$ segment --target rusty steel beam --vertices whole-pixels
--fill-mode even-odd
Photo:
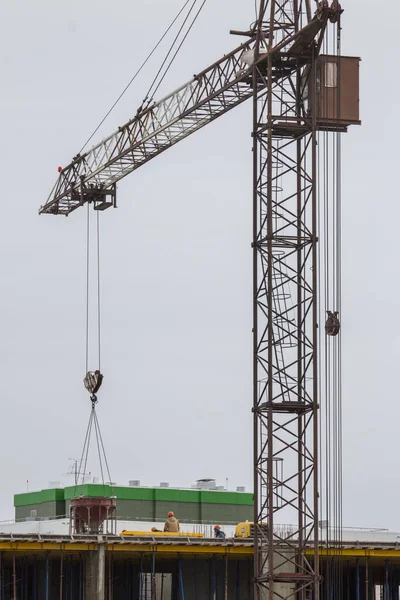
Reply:
[[[313,102],[306,102],[315,95],[315,67],[327,24],[337,18],[340,7],[320,2],[315,16],[311,19],[311,3],[307,0],[261,0],[255,53],[266,52],[267,60],[253,66],[253,362],[254,512],[254,566],[255,600],[319,598],[318,495],[318,459],[319,443],[318,420],[318,383],[317,228],[317,175],[316,136],[318,125]],[[272,51],[275,46],[294,36],[296,40],[290,47],[285,57]],[[295,530],[277,532],[277,524],[297,522]],[[307,558],[306,551],[312,545],[314,550],[312,562]],[[267,92],[259,95],[260,86]]]

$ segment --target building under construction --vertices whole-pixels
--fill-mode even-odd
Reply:
[[[185,599],[234,600],[254,600],[254,525],[246,516],[252,515],[253,495],[242,491],[230,492],[217,487],[214,480],[201,480],[189,489],[162,487],[140,487],[138,481],[132,481],[130,486],[116,486],[112,488],[114,496],[102,485],[90,483],[78,487],[54,488],[14,495],[16,520],[6,528],[6,524],[0,524],[0,599],[86,600],[99,598],[103,600],[178,600]],[[321,598],[331,600],[333,586],[342,600],[398,600],[400,584],[400,535],[383,530],[342,529],[340,548],[335,540],[335,533],[322,522],[319,529],[321,568]],[[181,528],[178,534],[164,533],[162,525],[171,507],[180,518]],[[293,594],[293,583],[285,581],[289,562],[281,567],[278,594]],[[274,534],[278,538],[297,535],[296,525],[276,525]],[[125,508],[119,519],[113,503],[103,504],[116,496]],[[213,528],[217,522],[224,523],[225,538],[215,538]],[[310,539],[305,554],[310,564],[314,564],[314,544]],[[80,523],[74,518],[80,510]]]
[[[201,600],[251,600],[255,599],[253,586],[254,548],[252,539],[229,538],[222,540],[184,537],[159,537],[149,533],[135,538],[115,536],[91,536],[0,534],[0,599],[5,600],[88,600],[100,598],[104,600]],[[352,530],[348,535],[353,541],[344,541],[341,550],[320,548],[322,581],[321,586],[321,598],[331,600],[331,584],[335,580],[339,598],[346,600],[398,600],[400,583],[400,548],[397,541],[399,535],[382,532]],[[293,593],[292,584],[281,582],[278,593]],[[311,543],[306,552],[307,559],[313,564],[313,550]]]
[[[141,487],[137,485],[113,487],[113,491],[135,513],[141,510],[140,521],[131,514],[127,521],[118,519],[115,510],[108,516],[109,505],[104,509],[105,490],[98,483],[79,486],[78,493],[71,494],[72,487],[50,489],[15,495],[14,502],[18,518],[9,528],[11,532],[6,533],[4,523],[0,527],[0,599],[86,600],[100,598],[104,600],[173,600],[190,599],[229,600],[254,600],[254,524],[248,520],[235,524],[235,518],[252,514],[252,493],[220,490],[213,480],[202,481],[190,489],[161,487]],[[336,533],[325,523],[319,523],[319,555],[321,559],[321,577],[320,593],[323,600],[331,600],[333,587],[342,600],[398,600],[400,585],[400,535],[381,529],[342,529],[339,547]],[[82,533],[74,518],[70,523],[65,514],[53,515],[54,507],[63,510],[69,499],[75,499],[75,503],[69,502],[70,514],[78,508],[88,532]],[[162,522],[172,507],[182,522],[179,534],[163,533]],[[293,584],[286,581],[289,562],[281,567],[278,594],[293,594]],[[297,525],[275,525],[274,535],[278,538],[297,535]],[[217,517],[224,523],[225,538],[215,538],[213,530]],[[314,545],[311,539],[307,545],[305,555],[310,564],[314,564]],[[202,509],[210,519],[199,520]],[[162,505],[157,512],[157,499]]]

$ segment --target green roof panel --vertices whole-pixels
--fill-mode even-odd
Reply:
[[[57,488],[53,489],[48,489],[34,492],[30,492],[18,494],[14,494],[14,505],[15,507],[31,505],[36,504],[40,504],[46,502],[51,502],[59,500],[64,500],[64,489]]]
[[[222,504],[226,505],[249,506],[253,505],[253,494],[240,492],[177,489],[169,488],[155,488],[133,487],[112,486],[105,484],[86,484],[75,486],[70,486],[63,489],[50,489],[14,495],[14,507],[40,504],[40,503],[59,500],[69,500],[74,497],[81,495],[88,497],[104,496],[109,497],[113,495],[122,500],[130,500],[164,502]]]

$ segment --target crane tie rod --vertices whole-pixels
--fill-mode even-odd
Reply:
[[[164,32],[158,41],[152,49],[146,58],[142,63],[110,108],[106,113],[92,133],[83,145],[79,153],[80,155],[84,149],[93,138],[102,125],[120,101],[126,92],[137,77],[141,72],[150,59],[158,48],[164,39],[179,18],[186,7],[189,4],[190,0],[186,0],[181,8],[170,24]]]

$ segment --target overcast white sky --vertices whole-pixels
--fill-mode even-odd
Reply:
[[[243,105],[125,179],[119,186],[119,208],[102,214],[103,385],[98,410],[113,479],[122,485],[135,478],[149,485],[165,481],[185,487],[199,477],[215,477],[220,484],[252,486],[251,390],[251,105]],[[13,493],[31,489],[46,487],[49,481],[62,479],[72,457],[79,456],[91,406],[84,387],[85,243],[85,211],[78,211],[68,218],[37,215],[57,175],[57,167],[70,162],[181,5],[181,0],[72,0],[65,2],[22,0],[0,4],[1,124],[0,149],[1,190],[0,399],[0,520],[13,517]],[[399,301],[398,176],[397,114],[398,86],[393,66],[398,58],[397,21],[400,11],[394,0],[385,4],[385,30],[377,37],[377,4],[371,0],[343,0],[343,54],[361,55],[361,100],[362,128],[353,128],[343,141],[343,215],[344,525],[399,527],[399,416],[397,382],[400,358],[396,316]],[[163,96],[239,43],[228,30],[247,27],[254,18],[253,0],[210,0],[161,91]],[[161,53],[125,96],[96,139],[108,134],[134,114],[160,61]]]

